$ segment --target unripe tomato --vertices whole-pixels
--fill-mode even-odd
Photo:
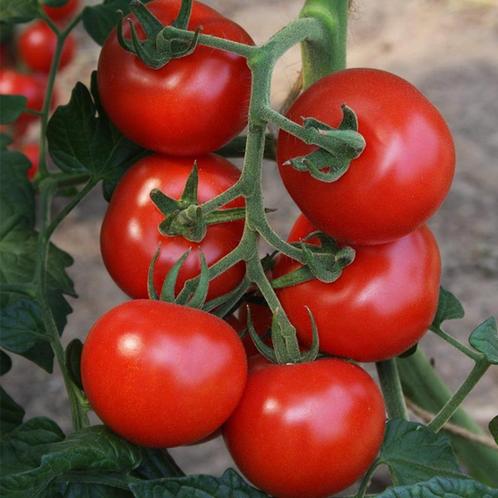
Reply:
[[[237,135],[246,126],[251,80],[251,74],[244,58],[229,52],[199,45],[191,55],[172,60],[163,68],[156,70],[145,65],[138,57],[122,48],[114,30],[103,45],[98,66],[98,84],[101,101],[109,117],[126,137],[148,149],[177,156],[189,156],[205,154],[216,150]],[[189,26],[190,31],[202,27],[202,33],[217,36],[241,43],[253,44],[252,39],[241,27],[204,4],[194,1]],[[147,4],[147,8],[164,24],[170,24],[176,18],[181,4],[180,0],[156,0]],[[134,16],[130,16],[136,26],[139,37],[143,37],[142,29],[135,20]],[[124,37],[130,38],[130,28],[125,22]]]
[[[23,31],[18,40],[18,50],[20,57],[29,69],[45,73],[49,73],[56,48],[57,38],[55,34],[45,22],[41,21],[36,21]],[[75,49],[75,41],[74,36],[70,34],[66,39],[61,55],[59,68],[63,68],[73,60]]]
[[[304,117],[312,117],[334,127],[338,126],[342,118],[341,105],[346,104],[356,112],[359,123],[359,131],[366,139],[366,148],[359,158],[353,160],[348,171],[338,181],[326,183],[313,178],[308,172],[300,172],[284,162],[311,152],[317,147],[306,144],[283,131],[279,133],[277,154],[280,172],[286,188],[301,210],[316,227],[340,241],[360,245],[384,243],[406,235],[425,222],[438,208],[446,197],[454,174],[455,160],[454,146],[451,134],[444,120],[436,108],[410,83],[388,72],[372,69],[350,69],[334,73],[319,80],[300,95],[288,112],[288,117],[301,125]]]
[[[223,428],[226,444],[236,464],[249,480],[267,493],[280,498],[320,498],[329,496],[351,485],[365,472],[375,459],[383,439],[385,420],[385,410],[382,396],[377,386],[366,372],[359,367],[341,360],[333,359],[324,359],[308,363],[280,365],[270,364],[260,359],[252,362],[246,388],[239,404]]]
[[[433,234],[425,225],[412,233],[394,242],[373,246],[357,246],[355,262],[345,268],[340,278],[333,283],[323,283],[316,279],[277,290],[278,297],[292,324],[296,327],[300,340],[309,345],[312,339],[311,325],[306,306],[312,311],[317,326],[320,340],[320,350],[326,353],[365,362],[384,360],[403,353],[421,339],[428,329],[434,317],[438,302],[441,268],[439,249]],[[316,230],[304,216],[300,216],[291,231],[288,241],[297,241]],[[279,276],[299,268],[300,264],[286,257],[281,257],[275,266],[274,275]]]
[[[134,300],[119,305],[102,316],[91,329],[84,345],[81,362],[83,387],[92,407],[105,424],[121,436],[139,445],[164,448],[193,443],[205,438],[220,427],[233,411],[241,397],[247,379],[247,364],[243,346],[235,331],[224,321],[204,311],[169,303],[149,300]]]

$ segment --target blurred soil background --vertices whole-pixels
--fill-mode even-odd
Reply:
[[[459,297],[465,306],[466,316],[462,321],[448,323],[447,329],[465,342],[468,332],[498,310],[498,0],[356,0],[352,8],[349,32],[349,67],[376,67],[394,72],[414,83],[440,110],[447,120],[455,138],[458,161],[457,171],[451,192],[442,208],[430,222],[440,244],[444,264],[443,285]],[[80,298],[72,303],[74,307],[64,338],[65,344],[75,337],[83,339],[93,322],[103,313],[126,298],[109,277],[102,263],[98,244],[100,224],[106,207],[99,188],[71,214],[56,235],[55,242],[74,257],[75,263],[70,272]],[[69,407],[60,374],[50,376],[21,358],[15,358],[14,369],[2,379],[8,392],[27,409],[27,417],[46,415],[56,420],[65,431],[70,429]],[[298,15],[302,0],[205,0],[245,27],[257,42],[262,42]],[[172,452],[187,472],[219,473],[231,463],[221,439],[195,447],[177,449]],[[421,345],[435,360],[435,366],[453,389],[459,386],[471,367],[471,362],[429,333]],[[61,104],[67,99],[74,83],[79,79],[88,84],[90,72],[96,67],[98,48],[84,33],[80,31],[78,56],[74,64],[62,71],[57,83]],[[274,162],[266,164],[266,206],[279,208],[271,217],[275,226],[285,236],[298,211],[283,189]],[[498,411],[498,367],[490,370],[465,403],[468,410],[484,427]],[[273,99],[275,106],[281,104],[295,80],[300,67],[298,48],[288,52],[279,64],[274,79]]]

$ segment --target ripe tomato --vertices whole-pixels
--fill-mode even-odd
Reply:
[[[45,22],[41,21],[36,21],[26,28],[21,34],[18,41],[18,50],[20,57],[29,69],[45,73],[49,73],[56,47],[57,39],[55,34]],[[59,67],[62,68],[71,62],[74,56],[75,48],[75,38],[70,34],[66,39],[62,52]]]
[[[101,52],[98,67],[98,84],[102,104],[111,119],[125,136],[148,149],[177,156],[199,155],[214,151],[238,134],[246,126],[250,88],[251,74],[244,58],[225,51],[200,46],[189,56],[170,61],[164,68],[157,70],[147,67],[134,54],[125,51],[119,44],[114,30],[105,43]],[[240,26],[222,16],[214,10],[198,2],[194,2],[189,27],[190,31],[202,27],[202,33],[217,36],[245,44],[253,44],[252,39]],[[162,23],[169,24],[175,19],[180,7],[180,0],[156,0],[146,5]],[[129,26],[125,26],[125,38],[130,37]],[[137,25],[138,33],[142,36],[142,29]]]
[[[280,172],[286,188],[301,210],[315,226],[339,240],[354,244],[375,244],[394,240],[411,232],[429,218],[438,208],[446,196],[453,178],[455,159],[453,141],[447,125],[435,107],[412,85],[393,74],[373,69],[350,69],[332,74],[316,82],[299,97],[289,111],[288,118],[302,124],[302,118],[311,116],[333,126],[338,126],[342,117],[341,105],[346,104],[357,113],[360,131],[366,140],[366,147],[361,156],[352,162],[349,170],[337,182],[327,183],[316,180],[308,172],[300,172],[282,163],[317,149],[282,131],[279,136],[277,153]]]
[[[102,316],[91,329],[84,345],[81,362],[81,370],[84,389],[95,412],[112,430],[136,444],[155,447],[170,447],[192,443],[206,437],[224,423],[236,406],[241,396],[246,382],[247,368],[245,353],[237,334],[227,323],[215,316],[199,310],[165,302],[146,300],[135,300],[119,305]]]
[[[283,498],[316,498],[328,496],[349,486],[366,471],[375,458],[383,440],[385,413],[383,398],[377,386],[366,372],[359,367],[338,359],[325,359],[307,363],[282,365],[268,364],[258,359],[251,367],[246,388],[239,404],[223,428],[225,441],[231,454],[239,468],[249,480],[269,494]]]
[[[359,361],[378,361],[399,355],[419,341],[430,325],[437,309],[441,269],[439,250],[434,236],[425,225],[397,241],[376,246],[356,246],[356,260],[345,269],[341,277],[333,283],[325,283],[314,280],[278,290],[277,293],[281,303],[290,320],[297,329],[299,338],[307,344],[312,342],[310,319],[305,306],[311,309],[318,328],[321,351]],[[289,241],[297,241],[316,229],[301,215],[289,235]],[[299,267],[299,263],[282,256],[275,267],[275,275],[280,276]]]
[[[41,112],[43,105],[46,83],[45,77],[36,75],[29,75],[21,73],[13,69],[0,69],[0,94],[15,95],[24,95],[27,99],[27,108]],[[15,124],[15,130],[17,135],[21,135],[26,129],[29,124],[37,119],[34,115],[23,113],[18,119]]]
[[[151,155],[137,162],[124,176],[114,192],[103,222],[101,233],[101,250],[104,262],[111,276],[123,291],[135,298],[146,298],[148,267],[160,244],[160,255],[155,266],[154,283],[156,290],[160,292],[166,274],[189,247],[191,252],[180,271],[176,289],[180,291],[185,281],[200,274],[200,252],[204,253],[209,267],[236,247],[239,243],[244,224],[239,221],[213,225],[209,226],[205,237],[199,244],[180,237],[161,236],[158,227],[164,217],[149,198],[150,190],[158,188],[170,197],[178,199],[192,170],[194,160],[190,158],[175,158],[158,155]],[[240,175],[239,170],[232,164],[219,156],[209,155],[197,159],[199,179],[198,199],[201,203],[213,198],[234,184]],[[208,299],[212,299],[228,292],[238,285],[244,276],[245,270],[243,263],[239,263],[212,281],[209,286]],[[238,199],[226,207],[243,207],[243,199]]]
[[[57,21],[62,21],[67,19],[73,16],[76,12],[79,6],[79,0],[69,0],[66,4],[60,7],[51,7],[46,5],[42,6],[45,12],[52,20]]]
[[[39,165],[39,160],[40,148],[38,143],[29,143],[21,147],[21,152],[27,157],[31,164],[31,167],[27,171],[27,175],[30,180],[34,178],[34,177],[38,171]]]

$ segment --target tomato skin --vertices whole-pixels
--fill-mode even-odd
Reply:
[[[52,20],[57,21],[63,21],[71,17],[75,14],[78,9],[79,5],[79,0],[69,0],[66,4],[60,7],[51,7],[46,5],[42,6],[45,12]]]
[[[368,468],[375,458],[383,440],[385,417],[383,398],[377,386],[365,371],[359,367],[338,359],[323,359],[311,363],[276,365],[258,360],[251,365],[247,385],[241,401],[223,429],[226,444],[238,467],[249,480],[269,494],[283,498],[315,498],[326,497],[347,487],[360,477]]]
[[[325,283],[314,280],[278,290],[277,294],[284,310],[297,330],[300,340],[309,345],[312,340],[310,318],[304,306],[309,306],[317,324],[320,340],[320,350],[327,353],[364,362],[385,360],[403,353],[421,339],[428,329],[434,317],[438,302],[441,268],[440,255],[436,240],[428,227],[422,226],[414,232],[394,242],[376,246],[356,246],[356,258],[335,283]],[[316,230],[302,214],[296,222],[289,237],[289,241],[297,241]],[[298,263],[283,256],[276,264],[275,275],[280,276],[299,267]]]
[[[136,300],[123,303],[101,316],[90,331],[83,348],[81,367],[83,386],[92,407],[106,425],[123,437],[139,445],[155,447],[171,447],[195,442],[206,437],[214,431],[228,418],[241,397],[247,379],[247,365],[244,349],[235,331],[221,319],[200,310],[163,302],[148,300]]]
[[[164,217],[149,198],[150,191],[157,187],[168,196],[179,199],[194,163],[194,158],[175,158],[153,154],[142,159],[126,172],[114,192],[103,222],[101,232],[101,251],[104,262],[112,278],[125,293],[134,298],[146,298],[148,268],[160,244],[160,254],[155,267],[154,286],[160,292],[166,273],[190,247],[191,251],[180,271],[176,287],[177,293],[181,290],[185,281],[200,274],[200,252],[204,253],[209,267],[237,246],[242,234],[243,222],[239,221],[208,226],[206,237],[198,244],[179,237],[162,236],[157,229]],[[240,172],[234,165],[219,156],[209,155],[197,158],[199,181],[198,199],[201,204],[232,186],[238,179]],[[244,263],[239,263],[210,282],[208,300],[228,292],[237,286],[245,275]],[[226,207],[240,207],[244,205],[242,199],[237,199]]]
[[[56,49],[57,38],[55,34],[45,22],[41,21],[36,21],[26,28],[19,37],[18,44],[18,51],[21,58],[30,70],[45,73],[49,73],[51,65]],[[73,60],[75,51],[75,38],[70,34],[66,39],[61,55],[59,68],[65,67]]]
[[[348,171],[336,182],[326,183],[315,180],[308,172],[301,172],[283,164],[287,160],[316,150],[284,132],[279,133],[277,155],[280,173],[286,188],[301,210],[316,227],[341,241],[359,245],[384,243],[406,235],[425,222],[440,206],[447,194],[454,174],[455,160],[454,146],[450,131],[438,111],[415,87],[395,75],[375,69],[350,69],[329,75],[308,88],[296,101],[288,112],[288,118],[302,124],[302,118],[311,116],[336,127],[341,121],[341,105],[346,104],[357,113],[360,133],[364,136],[367,145],[361,156],[352,162]]]
[[[110,118],[125,136],[148,149],[177,156],[201,155],[216,150],[238,134],[246,126],[251,78],[250,71],[244,58],[224,51],[198,46],[193,54],[169,62],[164,68],[157,70],[147,67],[134,54],[125,51],[119,44],[114,30],[102,48],[98,68],[98,85],[102,103]],[[194,2],[189,29],[194,30],[202,25],[202,33],[218,36],[242,43],[253,44],[252,39],[241,27],[199,2]],[[165,25],[173,21],[180,8],[180,0],[156,0],[146,5]],[[125,38],[129,37],[129,27],[125,26]],[[137,26],[138,33],[142,33],[141,28]]]
[[[35,176],[38,171],[39,167],[39,160],[40,148],[38,143],[31,143],[21,146],[21,152],[27,157],[31,164],[31,167],[27,171],[28,179],[32,180]]]

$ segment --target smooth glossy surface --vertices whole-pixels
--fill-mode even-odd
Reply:
[[[45,73],[49,73],[52,62],[56,49],[57,37],[47,24],[43,21],[36,21],[27,27],[21,34],[18,40],[18,51],[19,55],[22,60],[30,70]],[[74,35],[69,34],[65,41],[60,60],[59,69],[68,65],[73,60],[76,46]]]
[[[377,361],[399,355],[418,342],[428,329],[436,312],[438,302],[441,268],[439,249],[432,232],[424,225],[411,234],[394,242],[381,245],[356,247],[356,259],[351,265],[345,268],[340,278],[334,283],[324,283],[314,280],[276,291],[281,303],[289,318],[297,329],[299,338],[306,344],[311,343],[311,329],[309,316],[304,306],[309,306],[316,321],[319,333],[321,351],[359,361]],[[289,241],[297,241],[316,229],[301,215],[289,235]],[[300,265],[288,258],[280,258],[273,273],[278,276],[296,269]]]
[[[194,163],[194,158],[175,158],[157,155],[152,155],[139,161],[124,175],[113,194],[101,228],[101,250],[104,262],[111,276],[124,292],[134,298],[146,298],[148,269],[151,261],[160,246],[160,254],[155,267],[154,285],[159,294],[168,271],[187,250],[192,249],[180,271],[176,288],[177,292],[181,290],[185,281],[200,274],[200,254],[202,250],[209,267],[236,247],[239,243],[243,228],[241,221],[213,225],[209,226],[205,237],[199,244],[180,237],[161,236],[158,227],[165,217],[155,206],[149,196],[151,190],[157,188],[172,198],[180,198]],[[200,203],[205,202],[232,186],[238,179],[240,172],[234,165],[219,156],[209,155],[197,158],[199,181],[198,199]],[[208,300],[228,292],[238,285],[244,276],[245,266],[240,262],[212,281],[209,286]],[[237,199],[227,207],[243,207],[243,199]]]
[[[224,321],[203,311],[168,303],[146,300],[134,300],[117,306],[101,317],[90,330],[84,346],[81,366],[83,385],[92,407],[106,425],[123,437],[137,444],[155,447],[169,447],[196,442],[206,437],[214,431],[228,418],[240,399],[247,378],[247,367],[244,349],[235,331]]]
[[[341,105],[346,104],[356,112],[359,122],[359,130],[366,140],[366,148],[360,157],[352,162],[348,172],[336,182],[326,183],[314,179],[306,172],[300,172],[282,164],[289,159],[309,153],[316,147],[309,146],[284,132],[279,134],[277,155],[281,175],[287,189],[302,211],[315,226],[339,240],[354,244],[375,244],[394,240],[411,232],[429,218],[438,208],[446,196],[453,178],[455,161],[453,141],[448,127],[435,107],[410,83],[390,73],[372,69],[351,69],[332,74],[315,83],[300,96],[288,112],[288,117],[302,125],[302,118],[311,116],[335,127],[339,125],[342,116]]]
[[[251,76],[245,59],[232,53],[206,47],[198,46],[193,54],[171,61],[164,67],[158,70],[147,67],[133,54],[124,50],[119,44],[114,31],[106,41],[101,52],[98,68],[98,83],[101,101],[109,116],[124,135],[139,144],[154,151],[181,156],[204,154],[216,150],[240,132],[246,126]],[[202,33],[217,36],[245,44],[253,44],[252,39],[240,26],[222,16],[214,10],[198,2],[194,2],[189,27],[190,31],[202,27]],[[180,5],[180,0],[157,0],[147,4],[149,8],[163,24],[170,24],[177,15]],[[129,38],[129,27],[125,24],[125,37]]]
[[[375,458],[382,442],[384,433],[385,411],[382,396],[378,388],[366,372],[358,367],[341,360],[325,359],[309,363],[290,365],[271,365],[259,360],[252,366],[244,394],[237,408],[224,427],[224,437],[231,454],[239,468],[250,481],[268,493],[281,498],[315,498],[326,497],[347,487],[359,478],[368,468]]]

